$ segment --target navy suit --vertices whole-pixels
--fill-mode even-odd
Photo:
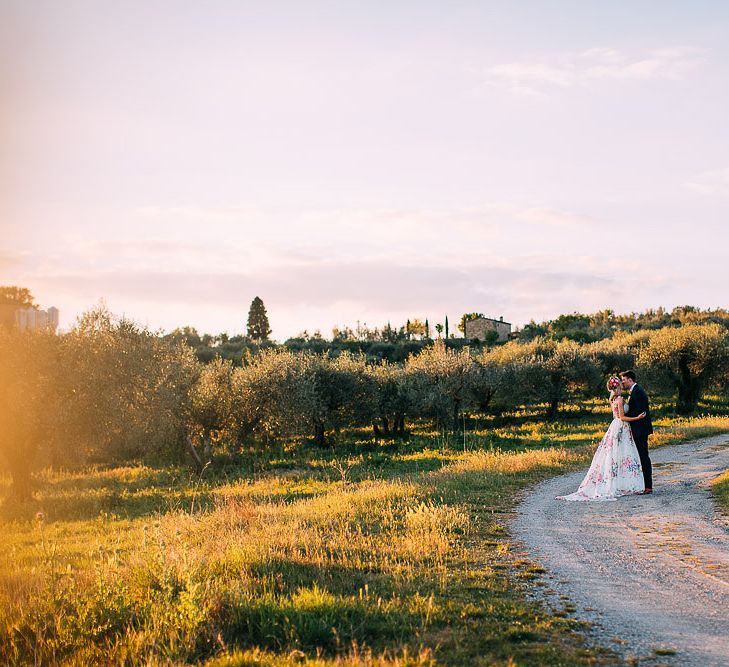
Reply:
[[[633,436],[639,455],[646,489],[652,488],[652,466],[648,451],[648,436],[653,433],[649,404],[649,400],[647,395],[641,386],[635,384],[632,389],[629,400],[629,410],[627,414],[630,417],[636,417],[645,411],[646,415],[643,419],[629,422]]]

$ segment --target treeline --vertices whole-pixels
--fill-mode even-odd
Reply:
[[[404,362],[410,354],[416,354],[433,343],[429,328],[421,324],[419,320],[413,320],[398,328],[386,325],[382,328],[361,327],[355,331],[348,327],[334,329],[331,338],[327,339],[318,330],[312,333],[305,330],[279,344],[270,340],[256,340],[249,336],[237,335],[233,336],[223,333],[217,335],[201,334],[193,327],[178,328],[166,335],[167,340],[184,342],[191,347],[200,361],[207,363],[218,357],[228,360],[239,366],[246,364],[249,357],[264,349],[283,349],[308,352],[337,354],[342,351],[365,355],[368,361]],[[451,336],[447,339],[446,346],[457,349],[467,346],[488,347],[484,343]]]
[[[171,341],[183,341],[192,348],[200,361],[207,363],[218,357],[232,361],[237,367],[246,364],[248,358],[263,349],[283,349],[321,353],[338,354],[343,351],[364,355],[370,362],[386,360],[395,363],[404,363],[411,354],[417,354],[433,344],[434,339],[444,338],[446,347],[457,350],[467,347],[482,351],[497,345],[496,336],[486,341],[470,340],[450,334],[444,337],[444,327],[439,325],[432,327],[425,321],[414,319],[397,328],[387,324],[382,327],[335,328],[330,338],[326,338],[318,331],[313,332],[303,331],[280,344],[269,340],[257,340],[249,336],[237,336],[200,334],[192,327],[178,328],[166,336]],[[619,315],[608,309],[592,314],[577,313],[561,315],[557,318],[539,323],[532,321],[511,335],[522,344],[541,337],[555,341],[570,340],[581,343],[590,343],[611,338],[617,333],[630,333],[699,324],[715,323],[729,329],[729,311],[722,309],[701,309],[691,306],[680,306],[670,311],[660,308],[639,313]],[[481,314],[469,313],[463,315],[457,327],[458,332],[465,331],[465,320]]]
[[[607,375],[634,366],[653,395],[673,396],[678,413],[692,413],[705,392],[725,389],[729,381],[729,332],[718,323],[696,324],[616,334],[605,340],[583,344],[540,337],[526,343],[515,341],[489,349],[451,349],[440,338],[399,364],[367,361],[366,355],[340,351],[335,355],[268,347],[246,357],[241,367],[219,357],[203,364],[186,343],[161,337],[128,320],[114,318],[102,307],[85,314],[68,334],[0,332],[0,453],[19,497],[28,496],[31,471],[36,466],[70,467],[86,463],[137,460],[181,461],[188,457],[202,467],[215,456],[228,455],[252,448],[264,450],[295,436],[309,437],[314,446],[332,444],[331,434],[342,428],[365,427],[376,438],[403,438],[412,419],[430,419],[436,428],[446,433],[459,430],[465,414],[497,412],[532,405],[543,405],[546,417],[556,418],[564,402],[604,395]]]
[[[719,324],[729,329],[729,311],[720,308],[714,309],[702,309],[687,305],[669,310],[662,308],[645,310],[645,312],[620,315],[611,310],[603,310],[593,314],[574,313],[561,315],[555,319],[537,323],[533,320],[517,332],[515,337],[522,342],[527,342],[538,337],[545,337],[557,340],[573,340],[579,342],[593,342],[611,337],[620,331],[629,333],[646,330],[654,330],[667,327],[714,323]]]

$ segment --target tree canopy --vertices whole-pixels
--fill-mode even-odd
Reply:
[[[22,307],[37,307],[33,296],[28,288],[13,286],[0,286],[0,304],[11,305],[16,305]]]

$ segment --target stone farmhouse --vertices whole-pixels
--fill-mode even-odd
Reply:
[[[487,332],[494,331],[498,334],[497,342],[505,342],[510,338],[511,332],[511,323],[505,322],[501,316],[499,320],[483,317],[478,318],[466,321],[465,326],[465,338],[472,339],[485,340]]]

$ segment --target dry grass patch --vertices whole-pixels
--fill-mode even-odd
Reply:
[[[711,484],[711,489],[721,511],[725,514],[729,515],[729,471],[726,472],[714,479]]]

